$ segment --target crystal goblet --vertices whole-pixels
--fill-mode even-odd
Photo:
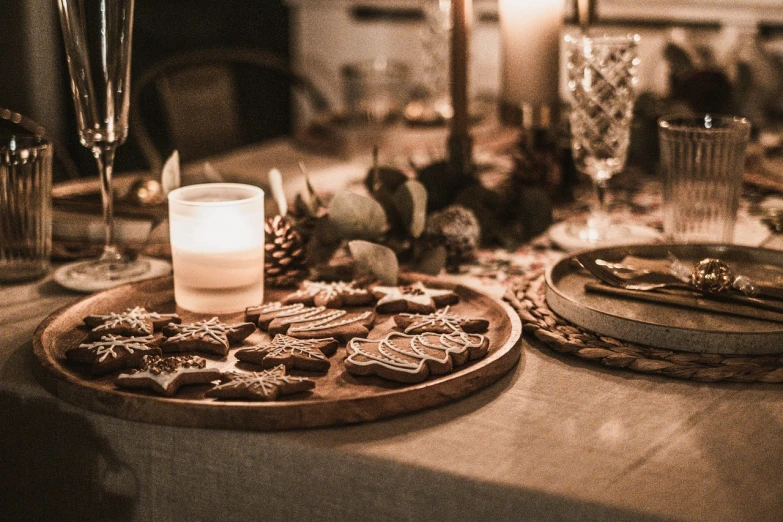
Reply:
[[[628,227],[612,223],[607,212],[606,195],[608,180],[624,168],[626,161],[629,144],[639,60],[637,55],[638,35],[616,36],[592,36],[582,34],[565,36],[565,47],[567,59],[568,87],[572,99],[570,108],[571,148],[576,169],[591,177],[596,197],[586,224],[572,227],[569,232],[581,240],[590,243],[606,242],[628,237],[630,232]]]

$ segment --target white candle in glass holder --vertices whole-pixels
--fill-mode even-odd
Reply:
[[[239,184],[215,183],[182,187],[169,193],[169,215],[175,298],[177,305],[192,312],[218,314],[243,311],[248,306],[259,304],[263,301],[264,241],[264,192],[258,187]]]
[[[564,0],[499,0],[502,69],[501,88],[502,101],[511,106],[518,107],[525,102],[537,107],[547,105],[555,107],[558,101],[559,58],[560,36],[564,13]]]

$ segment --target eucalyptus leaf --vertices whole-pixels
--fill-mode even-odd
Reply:
[[[386,216],[383,207],[374,199],[348,191],[341,191],[336,194],[329,204],[329,218],[337,234],[344,239],[361,239],[374,240],[383,234],[387,226]]]
[[[447,259],[447,252],[444,246],[439,245],[423,252],[415,267],[415,271],[430,275],[438,275],[445,266]]]
[[[426,222],[427,200],[427,191],[423,184],[415,180],[408,180],[397,188],[393,196],[394,204],[405,225],[412,237],[416,238],[420,237],[424,230]]]
[[[349,249],[358,267],[368,271],[377,278],[382,285],[396,286],[398,277],[399,267],[397,258],[394,252],[389,248],[382,245],[361,240],[355,240],[348,243]]]

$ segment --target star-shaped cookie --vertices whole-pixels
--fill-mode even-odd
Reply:
[[[205,358],[195,356],[179,356],[163,357],[156,355],[144,356],[142,366],[138,369],[118,376],[116,382],[118,386],[129,388],[147,388],[161,395],[174,396],[182,385],[205,384],[220,379],[221,371],[214,368],[207,368]]]
[[[99,339],[104,335],[139,336],[151,335],[154,331],[158,330],[168,323],[178,323],[182,322],[177,314],[167,314],[155,312],[148,312],[145,308],[136,306],[119,313],[113,312],[103,315],[90,315],[84,318],[84,323],[92,329],[88,335],[89,339]]]
[[[375,298],[371,292],[365,288],[358,287],[355,282],[325,282],[303,281],[301,289],[286,296],[282,301],[285,305],[300,303],[309,306],[323,306],[329,308],[339,308],[349,306],[357,306],[368,305],[374,302]]]
[[[226,356],[230,345],[241,342],[255,331],[255,324],[247,322],[228,325],[219,321],[216,316],[210,319],[187,324],[167,324],[162,330],[165,339],[159,344],[164,353],[192,351]]]
[[[484,332],[489,328],[489,323],[486,319],[465,318],[449,313],[449,306],[429,314],[418,314],[404,313],[396,315],[394,319],[397,326],[402,329],[405,334],[419,334],[428,332],[435,333],[451,333],[463,331],[469,333],[477,333]]]
[[[91,373],[95,375],[105,374],[118,369],[137,368],[141,366],[145,355],[160,355],[162,350],[148,344],[153,340],[153,336],[133,337],[126,337],[109,334],[104,336],[100,340],[81,343],[78,347],[72,348],[66,351],[65,355],[67,359],[78,363],[90,365]]]
[[[437,308],[458,302],[459,298],[457,294],[450,290],[430,288],[419,282],[406,286],[375,286],[372,291],[379,300],[376,305],[375,310],[380,313],[399,313],[403,312],[416,313],[433,313]]]
[[[281,334],[275,336],[271,342],[260,344],[251,348],[240,349],[234,353],[238,360],[261,365],[268,369],[281,364],[288,369],[296,369],[316,371],[326,371],[330,366],[330,361],[326,358],[334,354],[338,346],[338,341],[333,338],[311,339],[298,339]]]
[[[288,376],[284,365],[279,365],[273,368],[259,372],[242,373],[238,372],[224,372],[222,378],[225,382],[207,391],[205,395],[212,398],[227,399],[270,401],[274,400],[280,395],[286,395],[308,390],[315,388],[315,382],[309,378]]]

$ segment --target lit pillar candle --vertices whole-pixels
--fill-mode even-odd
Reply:
[[[560,38],[564,9],[564,0],[499,0],[502,63],[501,96],[503,103],[508,106],[518,108],[525,102],[537,107],[548,105],[554,108],[558,102],[559,55]]]
[[[248,185],[216,183],[182,187],[169,193],[169,215],[175,298],[177,305],[192,312],[217,314],[243,311],[248,306],[260,304],[263,300],[264,238],[264,194],[262,189]]]

